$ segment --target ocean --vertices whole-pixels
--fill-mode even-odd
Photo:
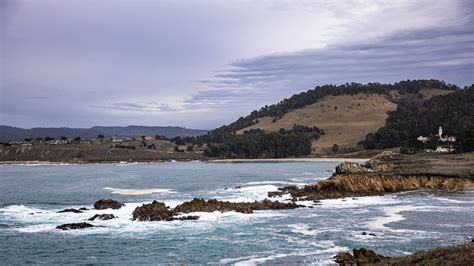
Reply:
[[[339,252],[365,247],[387,256],[405,255],[420,250],[456,244],[470,240],[474,235],[474,191],[447,193],[428,191],[415,191],[382,196],[326,200],[319,202],[298,202],[308,207],[290,210],[268,210],[245,214],[233,212],[192,213],[201,217],[196,221],[146,222],[131,221],[132,212],[138,206],[155,200],[164,202],[171,207],[194,198],[215,199],[243,202],[266,199],[268,192],[284,186],[312,184],[331,175],[338,161],[208,163],[204,162],[134,163],[66,165],[0,165],[0,264],[19,264],[30,263],[63,264],[71,263],[92,264],[99,263],[132,264],[182,263],[197,264],[320,264],[333,263],[332,257]],[[61,231],[54,228],[59,224],[83,222],[93,215],[112,212],[118,219],[89,222],[97,227],[79,230]],[[119,210],[93,210],[93,202],[103,198],[112,198],[127,205]],[[90,209],[82,213],[56,213],[61,209],[82,207]],[[273,200],[287,200],[285,196]]]

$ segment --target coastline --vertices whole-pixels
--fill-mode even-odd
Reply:
[[[355,158],[333,157],[328,157],[312,158],[305,157],[301,158],[279,158],[257,159],[218,159],[210,160],[210,162],[217,163],[234,163],[257,162],[309,162],[313,161],[332,162],[341,162],[345,161],[354,162],[365,162],[369,160],[371,158]]]
[[[368,158],[338,158],[280,158],[258,159],[221,159],[197,160],[185,159],[187,160],[180,159],[158,160],[130,161],[109,161],[105,160],[101,161],[43,161],[37,160],[15,161],[0,161],[0,165],[35,165],[39,164],[50,165],[68,165],[91,164],[122,164],[145,163],[155,163],[192,162],[215,163],[247,163],[284,162],[315,162],[319,161],[324,162],[341,162],[345,161],[362,163],[370,159]]]

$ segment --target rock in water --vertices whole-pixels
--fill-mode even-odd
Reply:
[[[97,214],[88,219],[89,221],[93,221],[97,219],[102,220],[108,220],[112,219],[117,218],[115,215],[111,214]]]
[[[56,229],[63,230],[70,230],[83,229],[87,228],[94,227],[93,225],[88,223],[83,222],[81,223],[73,223],[60,225],[56,227]]]
[[[143,204],[142,206],[138,207],[133,211],[132,216],[132,220],[147,221],[169,221],[174,219],[175,212],[170,210],[165,204],[161,202],[154,201],[149,204]]]
[[[98,210],[107,209],[109,208],[114,209],[119,209],[124,206],[126,205],[122,203],[111,199],[100,199],[94,203],[94,208]]]
[[[215,199],[211,199],[207,201],[203,199],[194,199],[189,202],[185,202],[175,207],[174,211],[179,212],[187,213],[194,212],[212,212],[216,211],[225,212],[232,211],[239,212],[247,214],[253,213],[254,210],[281,209],[292,209],[304,206],[298,205],[294,202],[288,203],[273,201],[266,199],[262,201],[249,202],[235,203],[236,202],[220,201]]]
[[[77,213],[83,213],[81,212],[83,211],[72,208],[68,208],[70,209],[65,209],[57,212],[60,213],[64,213],[68,212]]]
[[[373,265],[378,263],[382,263],[386,261],[391,258],[376,254],[374,251],[363,248],[359,249],[353,249],[354,256],[347,252],[341,252],[337,254],[334,258],[336,263],[340,265]]]

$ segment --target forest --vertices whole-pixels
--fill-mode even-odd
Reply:
[[[381,128],[376,132],[367,135],[365,141],[362,142],[366,149],[382,149],[394,147],[402,147],[402,150],[410,150],[414,152],[421,149],[432,148],[440,143],[432,140],[423,145],[415,139],[419,136],[424,136],[434,140],[439,126],[443,127],[445,134],[456,137],[457,140],[455,145],[458,152],[468,152],[474,150],[474,85],[456,91],[447,95],[436,96],[424,102],[420,105],[412,101],[404,101],[400,102],[396,110],[390,113],[385,126]]]

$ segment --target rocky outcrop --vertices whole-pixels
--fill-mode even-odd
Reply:
[[[375,253],[374,251],[363,248],[359,249],[353,249],[353,255],[347,252],[341,252],[337,254],[335,258],[335,262],[341,265],[369,265],[374,264],[381,263],[389,259],[389,257],[382,256]]]
[[[328,179],[320,181],[313,185],[308,185],[301,188],[290,186],[268,193],[268,197],[280,196],[288,193],[292,195],[293,199],[316,200],[346,197],[371,196],[421,189],[435,189],[450,192],[463,190],[474,186],[474,160],[470,160],[472,154],[454,155],[432,155],[412,157],[388,152],[384,152],[363,164],[344,162],[337,166],[335,174]],[[426,168],[424,162],[429,162],[430,168]],[[453,168],[447,171],[448,166]]]
[[[198,199],[196,198],[191,201],[183,203],[175,207],[175,211],[184,213],[197,212],[210,212],[219,211],[223,212],[234,211],[244,213],[252,213],[251,206],[247,203],[236,203],[225,201],[220,201],[215,199],[211,199],[207,201],[203,199]]]
[[[267,200],[251,202],[236,203],[225,201],[220,201],[215,199],[211,199],[207,201],[203,199],[194,199],[192,200],[178,205],[173,209],[168,208],[164,203],[155,201],[149,204],[144,204],[133,211],[132,220],[147,221],[162,221],[185,220],[197,220],[200,216],[178,216],[182,213],[203,212],[212,212],[216,211],[225,212],[232,211],[249,214],[256,210],[279,209],[292,209],[304,206],[298,205],[293,202],[289,203]]]
[[[298,205],[293,202],[287,203],[276,201],[272,201],[267,199],[262,201],[248,202],[239,203],[224,201],[220,201],[215,199],[211,199],[207,201],[203,199],[194,199],[191,201],[185,202],[175,207],[174,211],[179,212],[187,213],[194,212],[212,212],[217,211],[224,212],[233,211],[248,214],[253,213],[254,210],[281,209],[292,209],[304,206]]]
[[[76,213],[81,213],[84,211],[72,208],[67,208],[69,209],[65,209],[57,212],[60,213],[65,213],[69,212]]]
[[[177,217],[178,213],[176,211],[172,210],[163,203],[161,202],[154,201],[149,204],[143,204],[142,206],[138,207],[133,211],[132,216],[132,220],[147,221],[166,221],[181,220],[179,221],[186,220],[197,220],[200,216],[183,216]]]
[[[335,257],[335,262],[341,265],[391,265],[395,266],[418,265],[471,265],[474,260],[474,243],[466,243],[457,246],[437,248],[426,251],[420,251],[410,255],[399,257],[386,257],[375,253],[374,251],[363,248],[353,250],[353,255],[347,252],[340,252]]]
[[[154,201],[149,204],[143,204],[142,206],[138,207],[133,211],[132,216],[132,220],[147,221],[168,221],[173,219],[173,216],[178,215],[174,211],[170,210],[165,204],[161,202]]]
[[[93,225],[88,223],[83,222],[81,223],[72,223],[60,225],[56,227],[56,229],[63,230],[70,230],[83,229],[87,228],[94,227]]]
[[[96,214],[87,220],[92,221],[93,221],[97,219],[102,220],[108,220],[118,218],[115,215],[111,214]]]
[[[119,209],[124,206],[126,205],[122,203],[111,199],[100,199],[94,203],[94,208],[98,210],[107,209],[109,208],[114,209]]]
[[[285,192],[290,193],[294,199],[315,200],[347,197],[368,196],[374,196],[419,189],[435,189],[450,192],[462,190],[473,186],[474,184],[472,180],[459,178],[450,178],[431,176],[411,176],[366,174],[364,175],[344,175],[332,177],[328,179],[320,181],[314,185],[308,185],[298,189],[291,188],[287,189],[284,188],[277,193]],[[275,195],[270,192],[269,196]]]

